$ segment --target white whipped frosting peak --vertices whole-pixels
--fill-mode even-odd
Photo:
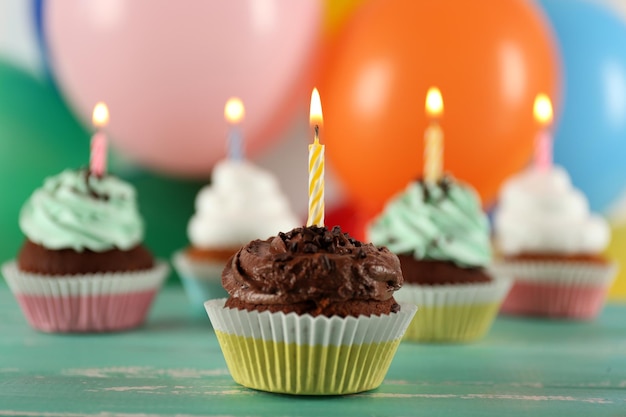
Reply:
[[[591,254],[601,252],[608,245],[610,238],[610,231],[606,221],[601,217],[590,213],[588,201],[582,193],[573,187],[566,171],[558,166],[554,166],[551,170],[543,171],[533,167],[509,179],[502,188],[498,206],[494,214],[494,228],[496,241],[501,251],[506,255],[525,253]]]
[[[222,160],[214,167],[211,184],[201,190],[196,199],[196,212],[192,217],[188,226],[188,235],[193,246],[206,249],[217,248],[239,247],[255,239],[265,239],[280,232],[286,232],[302,224],[292,211],[287,200],[280,190],[276,178],[271,174],[246,161]]]

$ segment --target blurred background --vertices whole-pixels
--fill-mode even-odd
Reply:
[[[227,124],[223,118],[223,105],[230,96],[239,96],[247,107],[243,129],[246,156],[277,175],[293,207],[305,220],[307,208],[307,145],[312,138],[308,122],[309,95],[314,85],[320,89],[325,122],[321,140],[327,145],[326,224],[339,224],[358,237],[363,237],[363,226],[381,209],[385,201],[421,173],[424,129],[424,96],[431,84],[440,87],[444,99],[445,169],[476,187],[488,212],[494,205],[501,182],[530,163],[538,127],[531,110],[537,92],[550,95],[554,106],[554,159],[568,170],[574,184],[588,196],[591,208],[608,218],[614,235],[607,254],[622,264],[622,271],[610,293],[614,300],[626,298],[626,0],[325,0],[238,0],[234,1],[106,0],[2,0],[0,8],[0,261],[14,257],[23,239],[17,222],[20,206],[47,175],[88,164],[91,110],[97,101],[106,101],[112,115],[108,130],[112,143],[110,170],[136,185],[147,227],[146,244],[164,259],[188,244],[186,228],[198,189],[209,182],[212,166],[226,155]]]

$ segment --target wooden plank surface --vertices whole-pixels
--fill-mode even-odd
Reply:
[[[104,417],[191,416],[443,416],[626,416],[626,304],[609,305],[594,324],[499,318],[489,335],[479,343],[464,345],[431,345],[401,344],[383,385],[375,391],[352,396],[312,398],[269,394],[246,389],[234,383],[228,373],[219,346],[206,318],[191,314],[182,290],[176,286],[165,288],[158,297],[147,324],[137,331],[111,335],[51,335],[36,332],[28,327],[8,289],[0,283],[0,416],[74,417],[82,415]]]

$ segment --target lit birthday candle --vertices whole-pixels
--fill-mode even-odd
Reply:
[[[98,102],[94,108],[92,115],[92,122],[96,130],[91,140],[90,173],[98,177],[102,177],[106,175],[107,167],[107,159],[108,147],[106,134],[104,133],[103,129],[107,124],[109,120],[109,112],[107,106],[102,102]]]
[[[424,153],[424,170],[423,175],[425,181],[436,182],[442,177],[443,155],[443,132],[439,124],[439,119],[443,113],[443,101],[439,89],[435,87],[431,87],[427,93],[425,107],[427,116],[430,120],[430,124],[426,130],[424,138],[425,142]]]
[[[243,157],[243,138],[239,124],[243,119],[245,115],[245,109],[243,103],[239,98],[234,97],[227,100],[224,110],[224,116],[230,126],[228,137],[228,153],[231,160],[240,161]]]
[[[552,166],[553,161],[552,152],[553,147],[551,134],[549,130],[553,117],[553,112],[551,102],[549,98],[546,94],[541,93],[536,96],[533,108],[534,118],[540,126],[540,129],[535,140],[535,165],[539,170],[548,171]]]
[[[324,145],[319,143],[319,137],[320,127],[323,123],[322,111],[320,98],[318,90],[315,88],[312,93],[310,108],[310,123],[314,131],[314,143],[309,145],[309,206],[307,226],[317,225],[318,226],[324,226]]]

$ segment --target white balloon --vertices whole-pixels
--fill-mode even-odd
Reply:
[[[275,174],[279,181],[282,190],[288,198],[292,208],[300,217],[306,219],[308,211],[308,145],[313,142],[313,134],[309,125],[309,111],[308,106],[302,108],[297,111],[291,125],[279,140],[265,152],[255,159],[255,163]],[[325,163],[325,200],[326,212],[333,207],[342,204],[345,200],[345,193],[342,187],[328,162]],[[321,140],[323,144],[324,139],[322,131]]]
[[[39,77],[43,76],[43,58],[37,41],[35,23],[32,7],[32,2],[25,0],[2,0],[0,3],[0,59],[8,61],[24,69],[33,75]]]
[[[614,12],[618,16],[622,18],[626,23],[626,0],[592,0],[592,2],[598,4],[603,5]]]

